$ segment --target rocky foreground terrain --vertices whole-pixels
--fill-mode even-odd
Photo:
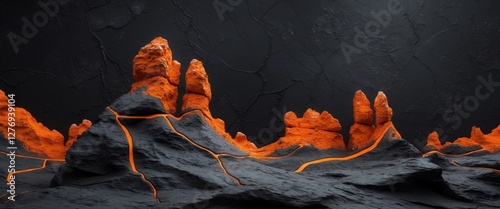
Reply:
[[[181,64],[173,59],[166,39],[158,37],[140,50],[134,61],[133,72],[135,81],[130,92],[117,99],[93,123],[86,121],[70,127],[67,140],[57,131],[48,129],[38,122],[24,109],[16,107],[16,139],[15,172],[7,173],[10,163],[7,134],[0,134],[0,149],[5,157],[0,158],[0,173],[7,181],[1,203],[8,208],[226,208],[485,208],[500,208],[500,126],[487,135],[474,126],[470,138],[460,138],[452,143],[441,144],[437,133],[430,134],[427,145],[422,151],[406,141],[397,130],[392,121],[393,112],[385,95],[380,91],[372,104],[360,90],[354,94],[353,105],[354,118],[347,145],[340,131],[342,127],[339,121],[326,111],[319,112],[309,109],[300,117],[289,111],[285,116],[285,135],[276,142],[263,147],[256,147],[242,132],[233,137],[225,132],[224,121],[211,115],[209,105],[212,95],[209,80],[201,61],[192,60],[185,75],[186,91],[181,101],[177,101]],[[0,131],[7,130],[8,97],[0,93]],[[15,194],[8,190],[11,185],[15,186]],[[183,105],[177,110],[177,102]]]

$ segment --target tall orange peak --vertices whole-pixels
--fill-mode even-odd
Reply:
[[[210,116],[209,104],[212,97],[211,87],[209,82],[208,77],[201,61],[193,59],[190,64],[185,76],[186,88],[186,92],[183,97],[183,101],[182,110],[183,112],[194,109],[198,109],[203,111],[206,114]]]
[[[388,100],[385,94],[381,91],[379,91],[375,99],[373,104],[375,111],[375,121],[373,120],[374,116],[372,108],[370,103],[368,99],[364,93],[359,89],[355,94],[353,101],[353,110],[354,124],[351,126],[349,134],[350,136],[348,145],[348,149],[353,150],[360,150],[365,148],[369,146],[375,142],[374,139],[373,134],[387,123],[392,122],[393,110],[389,107]]]
[[[376,115],[376,123],[379,124],[383,124],[392,120],[393,112],[392,108],[390,108],[388,104],[388,100],[386,96],[383,92],[379,91],[375,99],[374,103],[374,107]]]
[[[354,123],[351,127],[349,132],[349,136],[348,149],[350,150],[361,149],[370,146],[371,143],[373,143],[372,137],[371,137],[375,130],[375,126],[373,124],[373,111],[370,102],[364,93],[359,89],[355,94],[353,101],[353,111]]]
[[[490,134],[484,134],[479,127],[473,126],[471,132],[471,137],[469,138],[465,137],[461,137],[452,142],[447,142],[443,145],[440,144],[437,132],[434,132],[429,135],[426,147],[428,150],[445,151],[445,149],[452,146],[459,147],[464,149],[464,151],[468,151],[476,149],[481,149],[486,150],[491,153],[495,153],[500,151],[500,124],[498,127],[492,130]]]
[[[150,42],[150,43],[143,47],[135,57],[133,61],[133,75],[135,82],[132,86],[131,91],[132,92],[145,89],[144,93],[157,98],[161,101],[167,113],[175,113],[176,109],[178,93],[178,87],[180,80],[180,63],[172,59],[172,53],[167,41],[161,37],[157,37]]]
[[[65,156],[67,151],[77,138],[71,138],[65,146],[65,140],[62,134],[55,130],[51,130],[40,123],[26,110],[19,107],[15,107],[15,128],[15,138],[22,143],[25,149],[30,152],[46,158],[57,159],[63,159]],[[1,131],[6,139],[7,137],[6,131],[9,126],[7,123],[8,107],[7,98],[3,91],[0,90],[0,133]],[[92,125],[87,122],[84,121],[82,126],[81,124],[76,135],[82,134],[79,131],[83,132],[84,127]],[[72,132],[70,127],[70,134]]]

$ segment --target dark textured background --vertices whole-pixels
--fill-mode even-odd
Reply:
[[[93,1],[61,0],[60,9],[54,17],[38,28],[38,32],[15,52],[7,36],[11,32],[22,36],[23,17],[29,19],[42,10],[36,1],[1,1],[0,6],[0,88],[8,93],[16,93],[17,105],[26,108],[41,122],[66,134],[69,125],[85,118],[93,120],[110,102],[128,91],[133,80],[131,66],[133,58],[140,48],[159,35],[169,40],[175,58],[181,62],[183,74],[192,58],[203,60],[212,86],[213,97],[211,107],[214,116],[222,118],[230,132],[242,131],[262,145],[282,135],[279,117],[273,112],[294,111],[300,116],[308,107],[318,110],[327,110],[342,122],[344,136],[348,139],[348,130],[352,122],[352,100],[355,90],[362,89],[372,101],[379,89],[385,92],[395,113],[395,125],[404,137],[420,146],[427,134],[440,128],[446,132],[449,140],[461,136],[468,136],[472,125],[479,125],[485,133],[500,124],[500,87],[487,99],[479,101],[479,107],[467,112],[471,114],[461,116],[454,106],[462,105],[467,96],[474,96],[476,87],[481,84],[477,76],[500,81],[500,1],[491,0],[401,1],[404,9],[401,13],[393,15],[388,25],[381,28],[377,37],[371,37],[366,47],[351,55],[351,62],[347,61],[339,45],[343,42],[354,46],[355,27],[363,29],[373,18],[370,12],[386,11],[389,0],[365,1],[358,0],[288,1],[237,0],[193,1],[97,0]],[[229,9],[220,18],[214,6],[214,2]],[[455,119],[443,120],[444,115]]]

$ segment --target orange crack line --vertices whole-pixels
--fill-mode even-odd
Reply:
[[[38,170],[42,170],[42,169],[46,168],[47,162],[51,160],[48,159],[45,159],[40,167],[35,168],[31,168],[23,170],[19,170],[19,171],[12,172],[8,174],[6,179],[8,183],[12,175],[16,175],[22,173],[30,172]]]
[[[482,148],[483,149],[476,150],[461,154],[451,154],[443,153],[439,151],[435,150],[427,152],[422,155],[422,157],[426,157],[430,155],[435,153],[438,154],[445,156],[449,156],[456,157],[465,156],[479,152],[483,151],[487,151],[486,149]]]
[[[53,158],[55,159],[47,158],[43,158],[31,156],[23,155],[19,154],[15,154],[16,157],[31,159],[46,160],[50,161],[65,162],[65,159],[61,159]],[[5,154],[9,154],[11,153],[0,150],[0,153]]]
[[[220,158],[222,156],[229,156],[238,158],[241,157],[247,157],[245,156],[237,156],[225,153],[221,154],[218,154],[207,148],[203,146],[198,144],[182,133],[181,133],[175,129],[175,128],[168,117],[166,116],[162,116],[169,125],[173,131],[183,138],[196,147],[205,151],[211,154],[218,162],[224,173],[233,179],[237,184],[241,186],[242,185],[239,179],[234,176],[228,172]]]
[[[154,197],[156,199],[157,203],[161,203],[158,197],[157,196],[157,191],[155,187],[152,182],[147,179],[144,174],[138,171],[135,165],[135,161],[133,152],[134,150],[133,139],[128,129],[123,125],[119,119],[119,114],[110,107],[108,105],[108,109],[115,115],[115,119],[117,123],[121,128],[125,135],[128,142],[129,148],[129,161],[131,169],[133,172],[139,174],[144,182],[145,182],[152,188]]]
[[[184,134],[178,131],[173,125],[168,117],[168,116],[172,117],[177,120],[183,118],[187,113],[197,111],[201,113],[206,116],[204,112],[198,109],[191,110],[182,114],[180,117],[175,117],[174,115],[166,113],[167,114],[156,114],[145,116],[136,116],[120,115],[110,107],[107,108],[115,114],[115,118],[118,122],[119,118],[132,119],[151,119],[161,117],[163,117],[167,123],[171,128],[174,132],[183,138],[196,147],[205,151],[209,153],[217,160],[219,165],[225,174],[232,178],[238,185],[242,185],[239,179],[234,176],[228,172],[220,158],[221,157],[231,157],[240,159],[247,158],[257,158],[249,155],[241,156],[225,153],[216,153],[208,148],[205,147],[195,142],[188,137]],[[293,155],[297,151],[303,147],[303,145],[299,145],[299,147],[294,150],[290,153],[284,156],[276,156],[258,157],[261,159],[275,159],[284,158]],[[131,138],[130,134],[124,125],[119,122],[120,127],[121,126],[123,131],[125,132],[126,136]],[[133,159],[130,159],[132,168]],[[133,146],[131,149],[129,145],[129,153]],[[135,162],[133,168],[137,171],[135,168]]]
[[[496,172],[500,172],[500,170],[498,169],[486,167],[482,167],[468,166],[461,165],[455,162],[455,160],[451,160],[452,164],[456,166],[461,167],[475,169],[479,169],[492,170]]]
[[[177,120],[181,119],[188,113],[194,112],[196,111],[201,113],[206,117],[208,117],[205,112],[199,109],[193,109],[183,113],[181,116],[177,117],[173,115],[168,113],[160,114],[156,114],[145,116],[136,116],[120,115],[118,114],[119,118],[134,119],[151,119],[161,117],[168,117],[168,116],[172,117]],[[231,154],[225,153],[213,153],[218,154],[221,156],[227,156],[242,159],[240,158],[245,158],[266,159],[276,159],[288,157],[292,155],[297,151],[305,146],[299,143],[299,147],[294,150],[290,153],[284,156],[270,156],[258,157],[249,155],[243,156],[239,156]],[[178,134],[179,132],[175,130]]]
[[[383,132],[381,132],[381,135],[377,137],[377,139],[371,146],[364,149],[354,154],[342,157],[328,157],[322,158],[315,160],[310,161],[303,164],[297,169],[293,172],[298,173],[302,172],[305,168],[311,165],[327,162],[332,161],[344,161],[353,159],[358,157],[371,151],[376,148],[390,127],[393,127],[392,123],[387,123],[389,124],[386,124]]]

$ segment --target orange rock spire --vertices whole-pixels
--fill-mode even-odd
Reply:
[[[131,91],[132,92],[145,88],[145,94],[158,98],[162,103],[167,113],[175,113],[176,109],[178,93],[178,87],[180,80],[180,63],[175,60],[172,60],[172,53],[166,40],[160,37],[158,37],[142,48],[133,60],[133,75],[135,82],[132,86]]]
[[[355,94],[353,101],[353,108],[354,124],[351,126],[349,134],[350,138],[349,137],[348,149],[351,150],[356,149],[360,149],[368,146],[372,143],[371,136],[375,130],[375,126],[373,124],[373,110],[371,109],[371,105],[365,94],[359,89]]]

